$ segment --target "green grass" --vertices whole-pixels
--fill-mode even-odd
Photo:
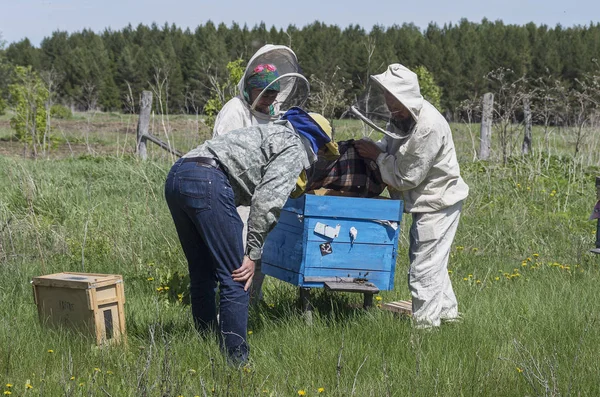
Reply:
[[[141,162],[130,156],[131,149],[123,145],[122,123],[119,131],[98,140],[95,152],[85,150],[56,158],[32,160],[15,155],[0,157],[0,359],[0,393],[11,391],[12,395],[85,396],[297,396],[300,390],[308,396],[501,396],[600,395],[598,348],[600,258],[587,251],[594,246],[596,223],[587,220],[595,201],[594,177],[600,173],[591,151],[573,158],[569,138],[553,144],[551,157],[536,150],[530,158],[513,157],[505,166],[496,158],[488,162],[473,161],[469,125],[454,125],[454,134],[464,178],[472,190],[463,211],[450,262],[451,277],[465,321],[430,332],[415,330],[409,320],[376,309],[360,310],[360,295],[317,291],[314,295],[316,310],[312,326],[306,324],[296,304],[297,290],[290,285],[268,277],[265,283],[265,304],[250,314],[251,366],[239,370],[228,367],[214,340],[201,338],[193,329],[189,306],[179,301],[175,291],[157,291],[186,271],[186,263],[161,191],[171,159],[156,152],[151,161]],[[124,274],[128,346],[96,348],[90,338],[67,330],[51,330],[40,326],[29,283],[33,276],[64,271],[77,271]],[[403,220],[394,291],[380,293],[383,302],[410,298],[406,282],[409,215]],[[357,136],[352,124],[336,123],[338,139]],[[105,123],[124,116],[108,115]],[[121,137],[117,152],[116,135]]]

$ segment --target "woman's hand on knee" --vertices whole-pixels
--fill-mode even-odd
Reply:
[[[244,256],[244,258],[241,267],[233,271],[232,275],[234,281],[239,282],[245,282],[244,290],[246,291],[250,288],[255,270],[255,262],[251,260],[248,256]]]

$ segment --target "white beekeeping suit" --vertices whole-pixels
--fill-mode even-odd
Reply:
[[[243,76],[238,84],[238,95],[227,102],[217,115],[213,131],[213,137],[220,135],[239,128],[268,123],[278,119],[281,114],[293,106],[302,106],[308,97],[309,85],[305,78],[300,75],[300,68],[295,54],[288,46],[267,44],[259,49],[249,61]],[[279,74],[280,91],[273,105],[272,114],[266,114],[253,109],[246,92],[246,82],[256,66],[261,64],[271,64],[275,65]]]
[[[461,177],[450,127],[438,110],[421,96],[416,74],[400,64],[391,64],[384,73],[370,77],[386,94],[390,94],[411,113],[404,125],[391,121],[386,128],[403,139],[395,139],[387,135],[376,144],[382,152],[377,159],[383,181],[387,184],[391,197],[404,199],[405,211],[412,214],[413,221],[410,231],[410,248],[409,252],[410,266],[408,277],[409,287],[412,295],[413,317],[419,326],[439,326],[443,319],[451,320],[459,317],[457,302],[448,274],[448,260],[464,199],[468,196],[468,187]]]
[[[267,44],[259,49],[250,60],[238,85],[238,95],[227,102],[217,115],[213,131],[213,138],[240,128],[269,123],[279,119],[280,115],[293,106],[302,106],[308,97],[309,91],[308,81],[300,73],[300,68],[295,53],[288,47],[281,45],[275,45]],[[268,114],[261,112],[254,108],[257,103],[250,103],[250,98],[248,94],[246,84],[258,65],[273,64],[279,76],[275,81],[279,93],[271,106]],[[251,303],[257,303],[262,294],[262,286],[264,279],[264,275],[261,271],[261,263],[257,260],[251,293]],[[245,244],[248,230],[248,221],[250,208],[246,206],[241,206],[236,209],[244,224],[243,233],[243,240]],[[267,88],[260,94],[262,95]]]

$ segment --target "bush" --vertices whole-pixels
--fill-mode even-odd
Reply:
[[[71,110],[67,107],[59,104],[56,104],[52,106],[50,110],[50,114],[52,118],[61,119],[71,119],[73,115]]]

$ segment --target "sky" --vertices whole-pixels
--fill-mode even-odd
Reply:
[[[36,47],[55,30],[74,32],[87,28],[100,33],[107,27],[117,31],[130,24],[135,27],[140,23],[147,25],[156,22],[160,27],[166,22],[184,28],[194,28],[210,20],[217,24],[224,23],[228,26],[235,22],[242,26],[246,24],[250,28],[262,22],[268,27],[285,28],[291,24],[300,28],[317,20],[330,25],[337,25],[343,28],[355,23],[369,31],[374,25],[391,26],[395,24],[412,23],[423,29],[432,21],[442,26],[446,23],[457,23],[462,17],[474,22],[479,22],[484,18],[494,21],[501,20],[505,23],[521,25],[532,22],[553,27],[560,24],[564,27],[600,22],[600,0],[545,1],[537,0],[421,0],[417,1],[363,0],[330,1],[326,0],[304,0],[271,2],[267,1],[217,0],[208,1],[172,0],[0,0],[0,35],[8,43],[19,41],[27,36]]]

